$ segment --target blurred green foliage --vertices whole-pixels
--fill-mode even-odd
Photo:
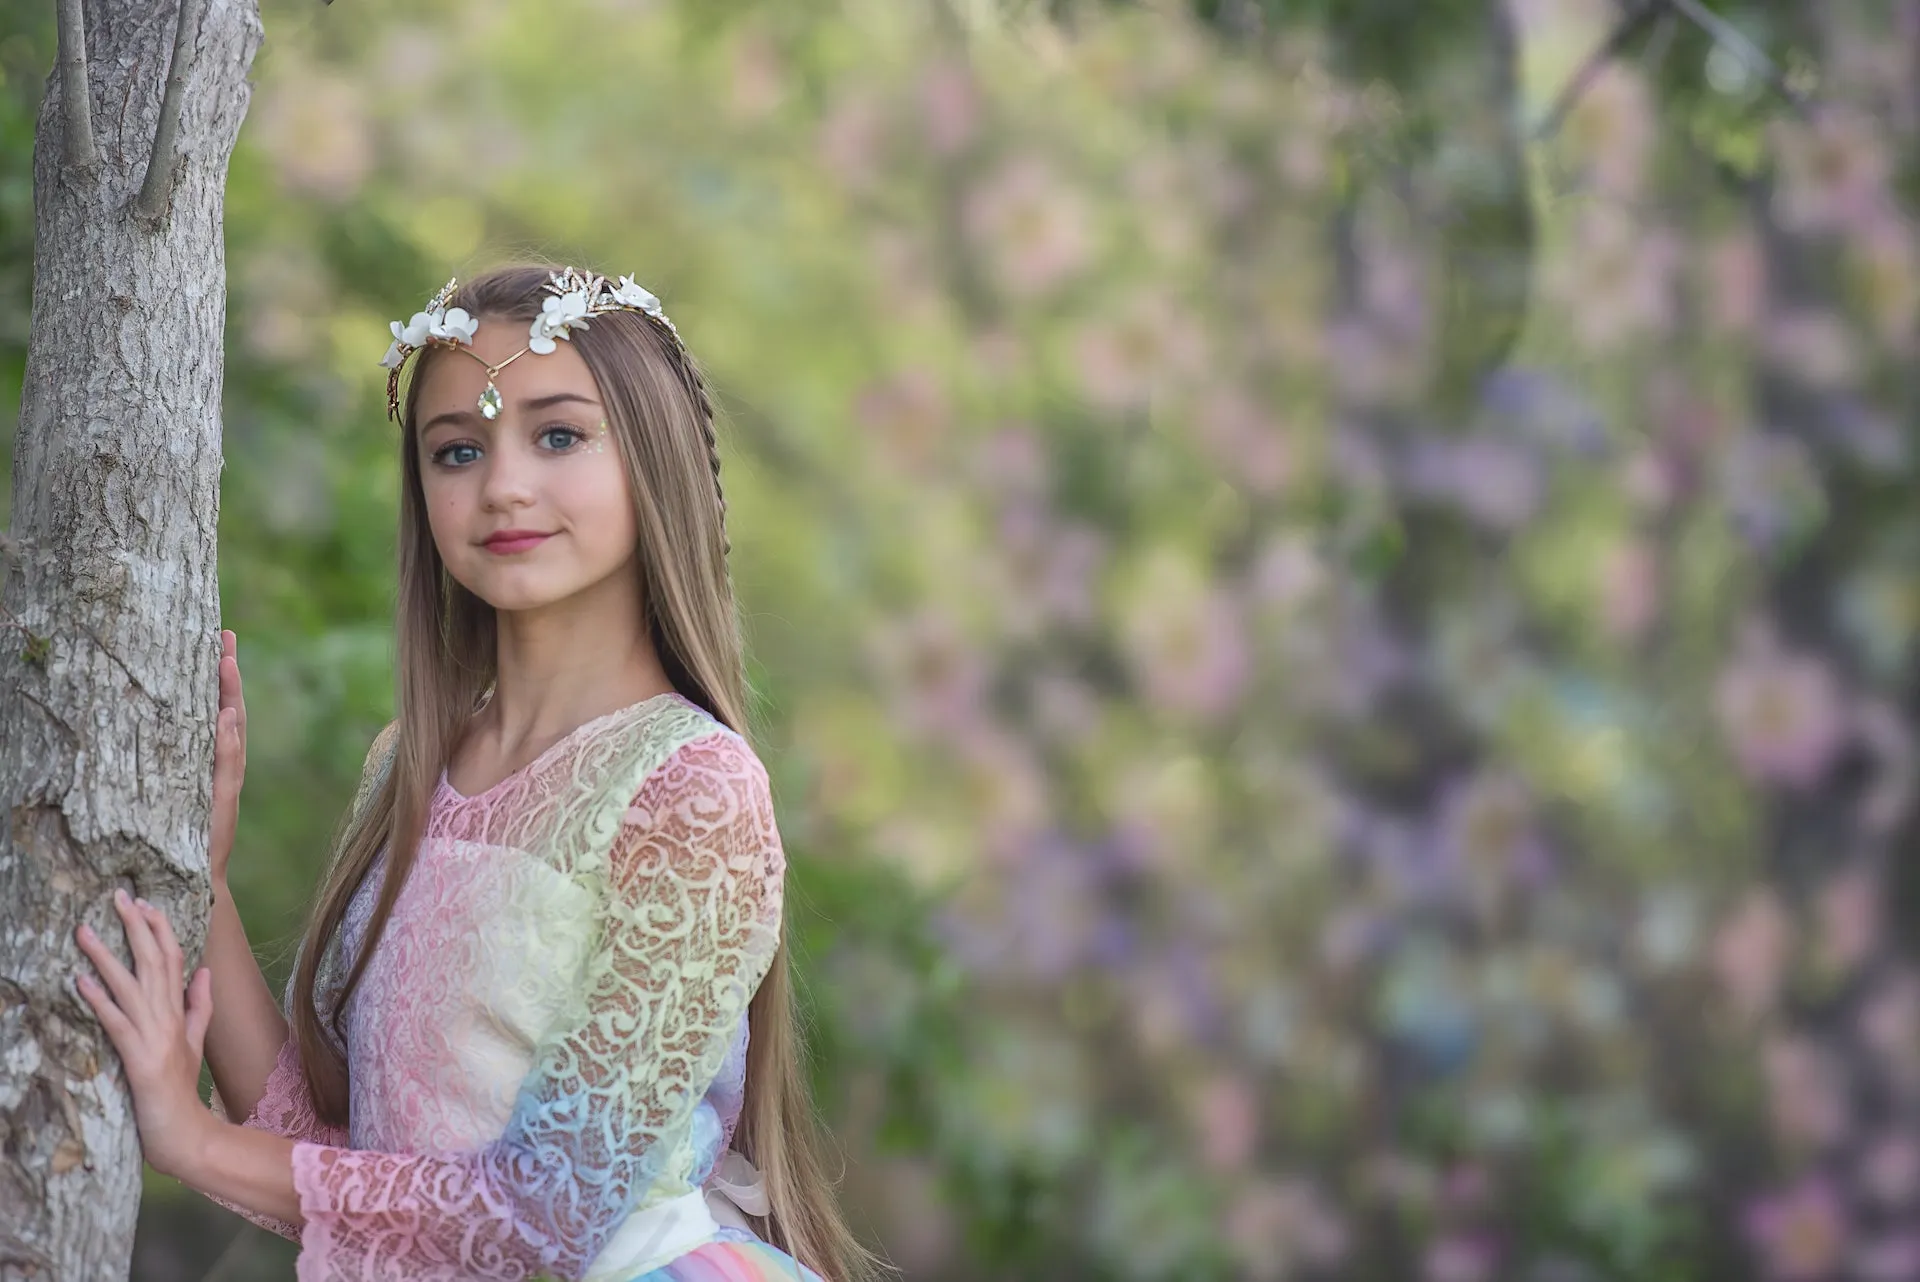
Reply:
[[[633,274],[661,294],[719,392],[737,578],[763,701],[757,736],[780,798],[820,1099],[847,1152],[846,1202],[912,1277],[1141,1279],[1893,1277],[1920,1258],[1920,978],[1886,906],[1913,835],[1914,451],[1914,24],[1872,5],[1716,4],[1823,107],[1803,120],[1739,58],[1675,16],[1649,22],[1543,142],[1528,135],[1620,13],[1597,3],[833,3],[299,4],[275,2],[228,194],[230,290],[221,594],[248,681],[251,767],[233,883],[258,943],[290,941],[366,743],[388,714],[395,466],[377,362],[386,332],[451,274],[527,253]],[[30,260],[29,146],[52,27],[40,6],[9,1],[0,54],[0,393],[16,405]],[[155,1180],[141,1244],[152,1277],[198,1276],[193,1201]],[[221,1276],[285,1276],[287,1253],[246,1238]]]

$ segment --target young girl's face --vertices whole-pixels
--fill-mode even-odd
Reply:
[[[476,409],[488,377],[480,361],[460,352],[439,350],[426,364],[416,405],[417,441],[425,507],[440,555],[455,580],[498,610],[527,610],[566,599],[619,573],[630,573],[638,532],[625,470],[611,436],[598,388],[585,362],[566,340],[550,354],[523,354],[494,377],[503,402],[499,417],[488,421]],[[527,324],[490,316],[481,319],[471,350],[489,365],[505,360],[526,345]],[[502,542],[508,531],[532,537]]]

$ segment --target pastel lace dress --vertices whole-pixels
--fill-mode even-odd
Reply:
[[[345,1131],[316,1122],[290,1041],[246,1125],[295,1138],[293,1171],[304,1227],[240,1213],[300,1243],[298,1282],[548,1278],[608,1282],[818,1282],[789,1256],[755,1237],[746,1213],[766,1210],[760,1176],[729,1144],[743,1103],[748,1002],[768,969],[780,935],[784,859],[765,771],[744,740],[690,701],[670,692],[586,723],[487,792],[465,797],[440,776],[419,856],[344,1016],[352,1119]],[[343,980],[371,913],[380,878],[368,876],[321,968],[323,993]],[[364,805],[390,765],[392,727],[374,743],[354,806]]]

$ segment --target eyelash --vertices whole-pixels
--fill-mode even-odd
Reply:
[[[536,433],[535,439],[539,440],[553,433],[565,433],[575,438],[574,444],[553,453],[569,452],[588,439],[586,432],[569,425],[555,424],[543,427]],[[445,462],[445,457],[457,449],[479,449],[470,442],[457,441],[445,444],[433,451],[429,460],[437,466],[456,469],[466,466],[465,464]]]

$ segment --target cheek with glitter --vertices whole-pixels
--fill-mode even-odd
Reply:
[[[598,424],[595,433],[588,443],[583,447],[582,452],[601,454],[605,453],[610,436],[609,424],[603,419]]]

